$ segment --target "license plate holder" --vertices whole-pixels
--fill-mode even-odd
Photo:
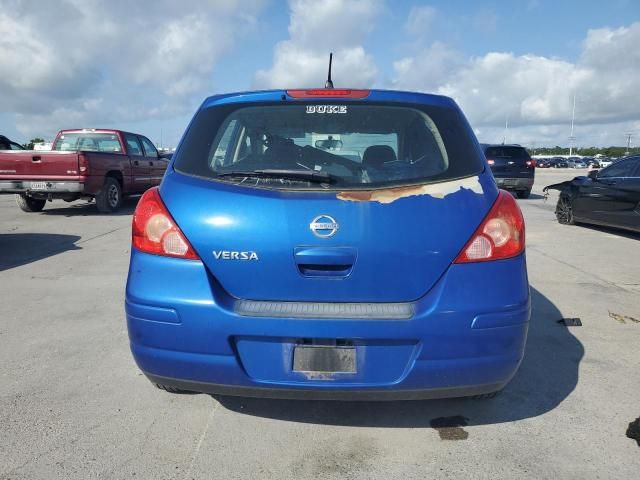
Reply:
[[[30,188],[33,190],[46,190],[47,188],[47,182],[31,182]]]
[[[356,347],[317,346],[299,345],[294,348],[293,355],[293,371],[304,373],[338,373],[353,374],[357,373],[356,360]]]

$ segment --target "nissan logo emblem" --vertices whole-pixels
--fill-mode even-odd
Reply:
[[[339,226],[333,217],[326,215],[319,215],[313,219],[309,226],[309,227],[314,235],[320,238],[328,238],[334,235],[338,231]]]

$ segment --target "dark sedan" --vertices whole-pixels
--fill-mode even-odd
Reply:
[[[568,163],[566,159],[562,157],[557,157],[553,159],[553,167],[556,168],[568,168]]]
[[[536,162],[537,160],[536,168],[549,168],[553,166],[554,162],[555,161],[551,158],[545,158],[541,159],[537,159]]]
[[[555,189],[561,191],[555,211],[559,223],[566,224],[585,223],[620,228],[633,231],[640,232],[640,155],[623,159],[602,170],[593,170],[586,176],[575,177],[573,180],[547,186],[543,190]]]

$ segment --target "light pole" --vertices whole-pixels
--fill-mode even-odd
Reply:
[[[625,155],[629,155],[630,151],[630,149],[631,139],[633,135],[631,132],[627,132],[625,135],[627,139],[627,146],[626,150]]]
[[[505,121],[505,127],[502,144],[506,144],[506,141],[508,133],[508,125],[509,117],[507,114]]]
[[[571,124],[571,129],[569,138],[570,144],[570,149],[569,156],[573,156],[573,148],[576,138],[574,135],[574,128],[575,108],[576,96],[574,92],[573,99],[572,115]]]

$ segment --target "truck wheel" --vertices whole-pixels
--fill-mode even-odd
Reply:
[[[555,213],[557,219],[560,224],[571,225],[575,224],[572,207],[572,202],[570,197],[565,194],[561,194],[559,198],[556,206]]]
[[[26,212],[38,212],[42,211],[45,205],[46,200],[42,199],[37,199],[30,197],[23,193],[21,194],[16,194],[15,197],[16,202],[20,209]]]
[[[102,213],[112,213],[117,211],[120,207],[122,203],[122,190],[119,182],[114,177],[107,177],[100,193],[95,198],[98,211]]]
[[[532,190],[518,190],[517,193],[518,198],[522,199],[526,199],[530,197],[531,191]]]

